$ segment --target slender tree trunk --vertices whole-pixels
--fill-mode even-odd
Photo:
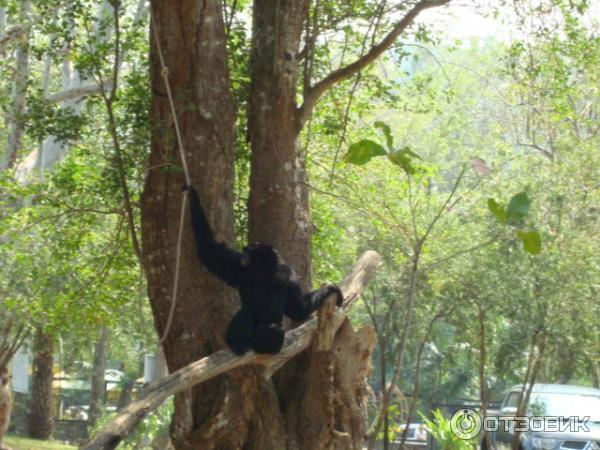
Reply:
[[[90,428],[93,428],[102,414],[102,406],[105,400],[106,393],[105,376],[107,361],[108,335],[108,328],[102,327],[99,338],[95,345],[94,354],[93,370],[91,384],[91,396],[89,408],[89,417],[88,421]]]
[[[6,9],[3,5],[1,8],[0,6],[0,38],[1,40],[4,36],[6,28]]]
[[[53,362],[53,338],[45,333],[39,326],[35,331],[33,345],[33,366],[30,409],[28,419],[28,433],[31,438],[46,440],[52,436],[53,424],[52,396]]]
[[[12,404],[12,398],[10,380],[9,372],[7,366],[2,366],[0,369],[0,450],[3,450],[7,447],[4,447],[3,440],[10,423]]]
[[[7,21],[6,7],[2,6],[0,6],[0,40],[2,40],[5,36]],[[3,72],[3,67],[0,67],[0,79],[2,78]]]
[[[591,363],[592,373],[592,384],[596,389],[600,389],[600,362],[596,361],[592,361]]]
[[[16,66],[13,89],[12,111],[9,124],[8,145],[2,168],[10,168],[14,166],[18,153],[22,146],[22,140],[24,132],[23,114],[25,113],[25,103],[27,83],[29,76],[29,39],[28,36],[25,40],[19,43],[17,48],[15,66]],[[21,0],[19,4],[19,22],[24,25],[28,23],[31,12],[31,0]]]
[[[375,448],[378,434],[380,429],[388,415],[388,410],[393,391],[404,363],[404,358],[408,341],[408,335],[412,322],[414,304],[416,300],[418,286],[419,270],[419,264],[422,242],[415,247],[410,270],[410,280],[408,298],[406,306],[402,333],[397,348],[397,355],[394,364],[394,371],[388,387],[383,385],[382,390],[383,395],[381,403],[369,431],[368,444],[368,448],[371,450]]]
[[[381,392],[383,397],[387,388],[387,380],[386,382],[387,374],[387,359],[385,350],[387,342],[382,342],[381,349],[380,361],[381,373]],[[384,447],[387,447],[387,434],[387,429],[384,428],[384,443]],[[387,414],[384,423],[384,427],[387,425]],[[387,339],[384,340],[387,341]]]
[[[538,375],[544,355],[546,338],[545,330],[535,330],[532,340],[531,353],[529,358],[528,365],[525,377],[519,397],[517,411],[515,416],[520,417],[525,416],[533,387],[538,377]],[[517,430],[514,433],[512,443],[512,450],[518,450],[521,448],[521,442],[520,440],[521,432]],[[538,354],[535,355],[536,349]]]
[[[476,305],[478,310],[479,334],[479,381],[481,409],[481,417],[487,417],[488,403],[488,394],[486,382],[486,375],[485,373],[487,357],[486,346],[486,329],[485,325],[486,317],[486,312],[482,304],[476,301]],[[491,446],[489,433],[484,433],[483,437],[485,449],[491,450]]]
[[[417,352],[415,372],[415,380],[410,405],[407,412],[405,427],[402,432],[400,444],[398,448],[402,450],[406,449],[406,442],[410,428],[411,423],[416,410],[420,389],[420,372],[422,360],[422,356],[427,340],[427,336],[424,341],[421,343]]]

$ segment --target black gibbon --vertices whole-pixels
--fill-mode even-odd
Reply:
[[[228,327],[225,338],[226,343],[233,352],[240,355],[251,349],[257,353],[277,354],[281,349],[284,341],[283,315],[295,321],[304,321],[332,294],[337,294],[337,306],[342,305],[343,297],[339,288],[334,285],[328,285],[311,292],[305,292],[300,285],[294,272],[280,257],[276,249],[269,245],[257,243],[246,246],[241,253],[220,242],[215,241],[214,236],[199,200],[197,192],[193,187],[185,186],[184,190],[189,192],[193,229],[195,234],[198,257],[204,266],[223,282],[238,290],[241,302],[241,308],[233,317]]]

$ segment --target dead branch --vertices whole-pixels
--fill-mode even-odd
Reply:
[[[239,357],[227,350],[221,350],[188,365],[162,379],[148,385],[138,399],[127,406],[111,421],[106,424],[81,450],[114,449],[125,436],[144,418],[170,396],[236,368],[251,365],[262,365],[268,373],[272,367],[281,366],[288,360],[308,347],[318,327],[318,319],[314,318],[286,334],[284,346],[278,355],[259,355],[251,352]],[[358,260],[340,285],[345,301],[343,307],[336,310],[328,328],[336,330],[342,325],[351,306],[361,293],[374,274],[381,261],[380,255],[373,251],[366,251]]]

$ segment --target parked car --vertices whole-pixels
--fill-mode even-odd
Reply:
[[[499,411],[488,413],[488,417],[498,415],[498,431],[487,432],[488,439],[481,439],[481,450],[490,450],[488,446],[500,450],[511,450],[516,426],[529,429],[520,433],[520,450],[600,450],[600,389],[566,385],[544,384],[534,384],[525,415],[529,418],[527,426],[513,420],[517,412],[518,401],[522,386],[514,386],[506,395]]]
[[[427,447],[428,437],[428,431],[426,426],[422,423],[411,423],[407,434],[406,443],[407,448],[423,447]],[[391,442],[394,444],[401,444],[401,437],[406,425],[404,424],[400,426],[400,430],[396,438]]]

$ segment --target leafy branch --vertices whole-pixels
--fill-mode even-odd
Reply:
[[[387,50],[390,48],[397,39],[414,21],[419,14],[425,10],[432,8],[444,6],[453,0],[421,0],[412,7],[406,14],[380,42],[372,46],[368,52],[351,63],[332,72],[320,81],[315,84],[306,91],[304,97],[304,102],[298,109],[296,113],[296,126],[297,130],[301,130],[308,119],[311,115],[318,100],[328,89],[350,77],[360,71],[373,62]]]

